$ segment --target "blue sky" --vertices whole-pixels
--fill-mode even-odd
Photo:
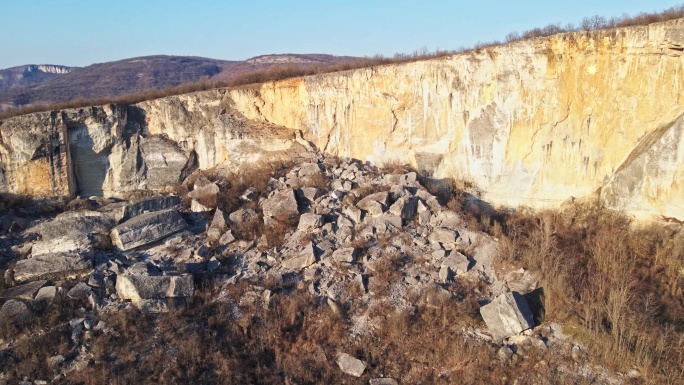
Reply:
[[[545,26],[550,23],[577,23],[585,16],[600,15],[608,17],[656,11],[682,4],[682,0],[629,0],[517,1],[507,0],[453,1],[424,0],[420,1],[349,0],[345,1],[263,0],[259,1],[159,0],[3,0],[0,9],[0,69],[25,64],[59,64],[79,66],[139,56],[158,54],[202,56],[230,60],[240,60],[268,53],[327,53],[339,55],[368,56],[379,54],[390,56],[397,52],[410,53],[425,46],[430,50],[468,47],[480,42],[503,39],[507,33]]]

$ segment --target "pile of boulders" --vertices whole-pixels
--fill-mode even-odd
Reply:
[[[34,236],[19,248],[25,256],[9,268],[4,280],[14,286],[5,291],[0,315],[17,323],[26,322],[37,308],[45,308],[58,296],[88,302],[92,315],[111,307],[134,305],[145,311],[162,312],[193,297],[196,280],[213,275],[223,286],[245,281],[252,283],[252,289],[245,294],[243,301],[262,301],[265,307],[279,294],[264,288],[264,281],[280,283],[284,293],[296,287],[303,287],[338,313],[344,308],[351,320],[351,335],[371,334],[378,321],[370,310],[379,307],[392,311],[413,308],[412,298],[425,298],[429,305],[461,300],[455,293],[461,279],[482,280],[492,285],[481,311],[492,339],[504,340],[536,325],[523,297],[498,283],[490,263],[497,252],[496,241],[485,234],[468,229],[461,215],[444,207],[437,198],[421,185],[417,173],[409,171],[388,174],[358,161],[319,156],[292,168],[285,176],[270,180],[267,192],[248,187],[240,198],[244,206],[227,212],[218,207],[222,183],[197,176],[187,196],[158,196],[132,201],[107,201],[96,207],[66,212],[23,232]],[[281,245],[273,246],[265,234],[258,239],[239,239],[244,229],[256,224],[264,227],[287,226],[287,232]],[[365,371],[365,363],[345,353],[336,358],[341,370],[358,377]],[[384,378],[374,380],[376,384],[397,382]],[[181,203],[187,197],[188,207]]]
[[[120,299],[129,299],[134,301],[157,300],[180,297],[191,297],[194,291],[192,275],[169,271],[157,274],[153,271],[143,271],[130,268],[134,261],[127,258],[127,253],[136,248],[143,248],[186,229],[188,225],[179,213],[181,199],[177,196],[162,196],[143,199],[133,202],[113,202],[104,205],[97,210],[68,211],[26,230],[25,234],[33,234],[35,240],[27,243],[24,248],[26,257],[17,261],[6,273],[5,281],[16,285],[5,292],[4,297],[13,301],[22,301],[27,310],[46,307],[65,284],[68,289],[64,294],[70,299],[86,299],[95,310]],[[18,314],[20,306],[8,301],[13,312]],[[70,286],[68,282],[77,282]]]

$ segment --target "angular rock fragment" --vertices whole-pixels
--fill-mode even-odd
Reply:
[[[34,304],[44,308],[50,305],[53,301],[56,295],[57,291],[55,286],[46,286],[41,288],[35,296],[34,300]]]
[[[301,214],[298,226],[298,230],[305,232],[310,232],[315,230],[319,228],[323,225],[324,221],[322,216],[320,215],[309,213]]]
[[[143,214],[136,217],[115,227],[111,233],[111,237],[114,244],[120,249],[125,251],[140,246],[152,243],[184,229],[188,226],[184,219],[174,210],[170,209]]]
[[[305,163],[300,166],[298,173],[298,177],[302,177],[320,174],[322,173],[321,167],[319,164],[315,163]]]
[[[34,243],[31,252],[33,256],[54,253],[61,253],[82,250],[90,250],[94,248],[107,248],[111,246],[111,241],[108,233],[115,224],[113,218],[106,216],[77,216],[79,215],[57,218],[49,222],[42,223],[28,230],[29,233],[36,233],[41,236],[41,240]]]
[[[386,207],[389,205],[389,192],[387,191],[380,191],[382,192],[373,193],[368,195],[362,199],[361,199],[357,205],[357,206],[362,205],[366,202],[374,201],[379,203]]]
[[[188,196],[199,203],[203,206],[207,207],[212,208],[216,207],[219,188],[217,184],[213,183],[211,183],[200,186],[196,184],[194,190],[188,193]]]
[[[296,257],[291,258],[286,260],[282,262],[282,267],[286,269],[294,270],[298,270],[309,266],[316,262],[316,256],[314,248],[312,243],[309,243],[300,254]]]
[[[444,228],[436,228],[431,233],[428,238],[430,242],[437,242],[441,244],[446,245],[455,244],[458,234],[456,231],[451,230]]]
[[[232,233],[232,231],[230,230],[226,232],[219,238],[219,244],[222,245],[226,245],[232,243],[236,239]]]
[[[316,200],[315,199],[321,196],[321,192],[318,188],[312,187],[303,187],[301,188],[296,190],[296,197],[300,199],[301,200],[305,200],[311,203],[312,203]]]
[[[52,356],[47,358],[46,361],[48,368],[55,370],[66,361],[65,357],[62,355],[55,355],[57,356]]]
[[[344,373],[357,377],[361,376],[365,370],[366,364],[362,361],[357,359],[350,355],[346,353],[341,353],[337,358],[337,363],[339,367]]]
[[[207,238],[213,241],[218,240],[221,236],[228,228],[228,226],[225,215],[223,211],[217,208],[214,215],[212,222],[207,231]]]
[[[357,249],[351,247],[348,248],[342,248],[337,250],[333,252],[332,257],[334,261],[340,262],[351,263],[355,260],[357,253]]]
[[[369,202],[365,202],[363,205],[359,205],[357,206],[367,212],[370,216],[378,216],[383,214],[385,209],[383,205],[378,202],[374,201],[367,201]]]
[[[286,191],[278,192],[273,195],[264,201],[262,209],[263,209],[264,216],[273,218],[279,221],[286,221],[295,219],[299,214],[298,206],[293,189]]]
[[[417,212],[418,204],[418,199],[415,197],[409,196],[405,196],[400,198],[390,207],[389,212],[400,217],[405,220],[409,220],[413,218]]]
[[[454,277],[460,275],[465,274],[468,270],[470,263],[467,257],[460,253],[456,251],[451,251],[447,257],[443,258],[439,274],[440,279],[445,282],[453,280]]]
[[[357,224],[361,223],[363,218],[363,214],[361,210],[355,207],[345,207],[342,211],[343,214],[356,224]]]
[[[239,209],[229,215],[229,220],[231,224],[236,227],[234,228],[239,228],[259,217],[255,210],[249,209]]]
[[[191,202],[191,206],[190,208],[192,212],[207,212],[212,210],[212,208],[204,205],[200,203],[200,202],[194,199]]]
[[[240,199],[246,202],[250,202],[256,200],[258,196],[258,190],[252,187],[250,187],[241,195]]]
[[[434,227],[440,227],[450,229],[456,229],[464,225],[464,221],[462,217],[457,213],[453,211],[449,210],[443,210],[436,214],[431,222]]]
[[[415,172],[409,172],[409,173],[402,175],[399,179],[400,186],[401,185],[409,186],[413,186],[416,184],[417,178],[417,173]]]
[[[527,303],[522,295],[516,292],[510,292],[501,295],[488,304],[481,307],[480,312],[494,339],[498,340],[502,340],[534,327],[533,315]]]
[[[88,274],[93,268],[90,256],[87,255],[83,256],[76,253],[56,253],[54,254],[46,254],[25,259],[17,262],[13,270],[14,281],[19,282],[24,282],[47,279],[48,280],[58,280]]]
[[[83,299],[87,297],[90,293],[92,289],[86,283],[80,282],[68,291],[67,296],[72,299]]]

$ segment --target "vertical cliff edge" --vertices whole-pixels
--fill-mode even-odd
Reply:
[[[433,177],[465,179],[481,190],[483,199],[496,204],[541,207],[555,206],[566,200],[598,194],[606,207],[623,210],[640,217],[661,216],[684,219],[684,187],[680,182],[684,168],[684,102],[682,98],[684,35],[684,19],[638,27],[563,34],[513,43],[448,57],[273,82],[249,88],[215,90],[154,100],[131,106],[109,106],[26,115],[6,120],[0,126],[0,190],[32,194],[72,194],[96,191],[98,186],[83,187],[77,175],[86,172],[83,161],[105,165],[93,178],[106,196],[128,188],[133,174],[138,187],[150,180],[152,166],[141,167],[146,157],[128,155],[132,148],[139,155],[151,140],[167,140],[175,156],[158,160],[158,164],[175,164],[173,175],[156,178],[151,187],[177,179],[193,167],[208,168],[242,159],[257,160],[243,154],[286,150],[298,144],[292,130],[298,130],[321,151],[375,163],[407,162]],[[124,178],[116,179],[123,165],[138,162]],[[165,151],[147,150],[148,158]]]

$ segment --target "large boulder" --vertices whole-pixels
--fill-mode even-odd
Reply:
[[[160,196],[145,198],[132,203],[120,206],[112,210],[113,213],[118,223],[124,222],[141,214],[173,208],[181,203],[181,197],[172,195],[170,196]]]
[[[178,183],[187,177],[196,166],[196,157],[190,152],[186,152],[179,144],[160,136],[153,135],[143,136],[135,134],[127,140],[119,142],[113,146],[107,159],[109,163],[105,180],[101,186],[104,196],[119,196],[123,193],[139,190],[161,190],[170,185]]]
[[[299,215],[299,211],[296,198],[293,190],[287,190],[285,191],[277,192],[264,201],[262,209],[265,217],[270,217],[279,221],[290,221],[295,219]]]
[[[149,299],[156,299],[177,298],[192,297],[194,293],[194,284],[192,275],[171,276],[169,275],[144,275],[124,274],[117,277],[116,288],[117,294],[120,298],[138,302]]]
[[[112,242],[120,249],[125,251],[137,247],[155,242],[168,236],[187,228],[188,226],[184,219],[174,210],[170,209],[143,214],[136,217],[115,227],[111,233]]]
[[[26,231],[39,234],[41,239],[33,244],[32,251],[33,256],[56,253],[62,253],[81,250],[91,250],[95,248],[107,248],[111,246],[110,231],[115,223],[112,217],[94,212],[76,212],[66,216],[61,216],[51,221],[40,224]]]
[[[49,280],[57,280],[84,275],[90,272],[93,268],[90,255],[81,255],[72,252],[70,253],[64,253],[46,254],[32,257],[18,261],[13,269],[13,277],[14,281],[19,283],[46,279]]]
[[[501,295],[488,304],[481,307],[480,312],[489,329],[491,335],[497,340],[503,340],[535,326],[534,322],[533,315],[526,301],[522,295],[516,292],[510,292]]]

